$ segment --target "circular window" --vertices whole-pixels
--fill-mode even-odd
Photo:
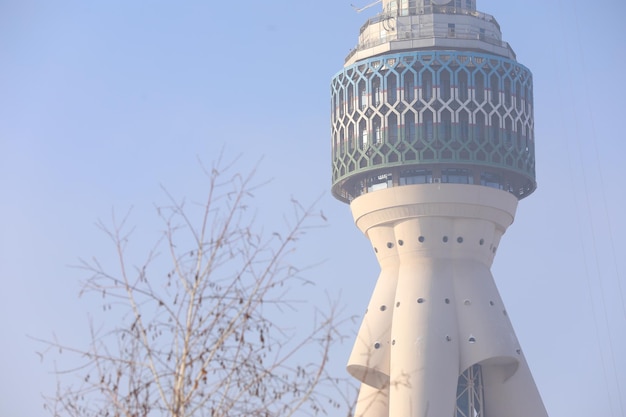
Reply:
[[[423,243],[425,240],[424,236],[419,236],[418,241],[421,243]]]
[[[379,349],[381,346],[382,345],[378,342],[377,341],[374,345],[374,346],[375,349]]]
[[[386,310],[386,306],[385,305],[381,305],[380,307],[380,311],[384,311]]]
[[[448,242],[448,236],[443,236],[443,239],[442,239],[444,243]]]
[[[401,246],[403,246],[404,243],[403,240],[398,240],[398,244]]]
[[[418,298],[417,301],[417,303],[421,303],[420,304],[424,302],[425,300],[422,298]]]
[[[388,242],[387,245],[388,248],[392,248],[394,246],[392,242]]]
[[[458,237],[457,240],[458,243],[462,243],[463,241],[463,237]]]

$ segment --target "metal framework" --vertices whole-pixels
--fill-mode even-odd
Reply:
[[[482,410],[484,409],[483,402],[483,392],[482,369],[480,365],[475,364],[463,372],[459,377],[457,387],[457,393],[455,417],[485,417]]]

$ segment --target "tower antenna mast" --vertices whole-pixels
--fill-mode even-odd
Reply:
[[[377,0],[375,1],[360,8],[359,8],[353,4],[351,4],[351,7],[358,13],[359,13],[367,9],[372,7],[377,4],[381,3],[382,0]]]

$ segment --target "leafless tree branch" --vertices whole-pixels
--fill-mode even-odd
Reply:
[[[309,229],[321,226],[326,220],[322,213],[292,200],[293,213],[285,218],[284,229],[267,232],[260,228],[250,204],[253,198],[255,170],[246,175],[234,171],[234,165],[218,161],[209,169],[202,167],[208,181],[206,200],[200,205],[179,201],[167,191],[168,205],[156,209],[164,225],[163,234],[148,251],[145,261],[136,265],[129,258],[128,246],[134,231],[129,227],[130,211],[119,220],[113,213],[111,227],[101,221],[96,224],[113,242],[117,261],[115,269],[100,263],[97,258],[81,260],[78,267],[91,274],[83,284],[82,294],[102,297],[104,314],[115,314],[112,327],[98,329],[90,323],[90,345],[85,348],[67,346],[56,340],[40,340],[48,349],[43,355],[63,353],[81,361],[79,365],[61,371],[55,365],[58,381],[56,394],[46,398],[46,408],[54,416],[109,417],[198,416],[225,417],[318,415],[346,405],[350,410],[351,400],[331,398],[321,387],[326,384],[336,385],[342,381],[329,375],[326,368],[331,346],[342,339],[340,328],[343,322],[336,301],[329,302],[328,312],[317,311],[309,334],[299,339],[276,320],[283,309],[296,309],[288,296],[289,288],[297,283],[306,283],[299,268],[289,262],[298,242]],[[78,377],[78,383],[68,380],[67,376]]]

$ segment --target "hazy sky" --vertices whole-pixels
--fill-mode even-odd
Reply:
[[[349,207],[330,197],[330,79],[342,66],[344,57],[356,43],[360,25],[379,8],[356,14],[347,0],[293,1],[194,1],[0,0],[0,279],[0,329],[3,339],[0,373],[0,416],[43,416],[41,393],[55,390],[50,363],[41,363],[35,352],[41,348],[26,335],[45,337],[55,334],[72,344],[85,343],[89,306],[77,298],[82,272],[68,267],[80,257],[107,256],[110,246],[93,225],[98,218],[109,220],[112,208],[122,212],[133,206],[133,221],[138,224],[137,245],[155,235],[154,204],[165,202],[161,184],[178,196],[201,197],[205,183],[195,158],[210,163],[224,147],[229,156],[243,152],[242,171],[262,157],[259,179],[274,178],[256,200],[260,216],[271,230],[293,196],[306,204],[323,194],[319,207],[329,219],[330,227],[312,232],[297,254],[304,261],[327,261],[307,275],[317,283],[311,303],[326,305],[324,291],[340,295],[348,315],[363,313],[379,272],[371,248],[352,223]],[[620,0],[581,1],[478,0],[478,10],[494,15],[521,63],[533,70],[538,190],[519,204],[516,220],[502,240],[493,269],[496,281],[550,416],[622,416],[626,409],[626,234],[624,173],[626,152],[625,114],[626,4]],[[334,351],[334,367],[343,368],[351,348],[352,340]]]

